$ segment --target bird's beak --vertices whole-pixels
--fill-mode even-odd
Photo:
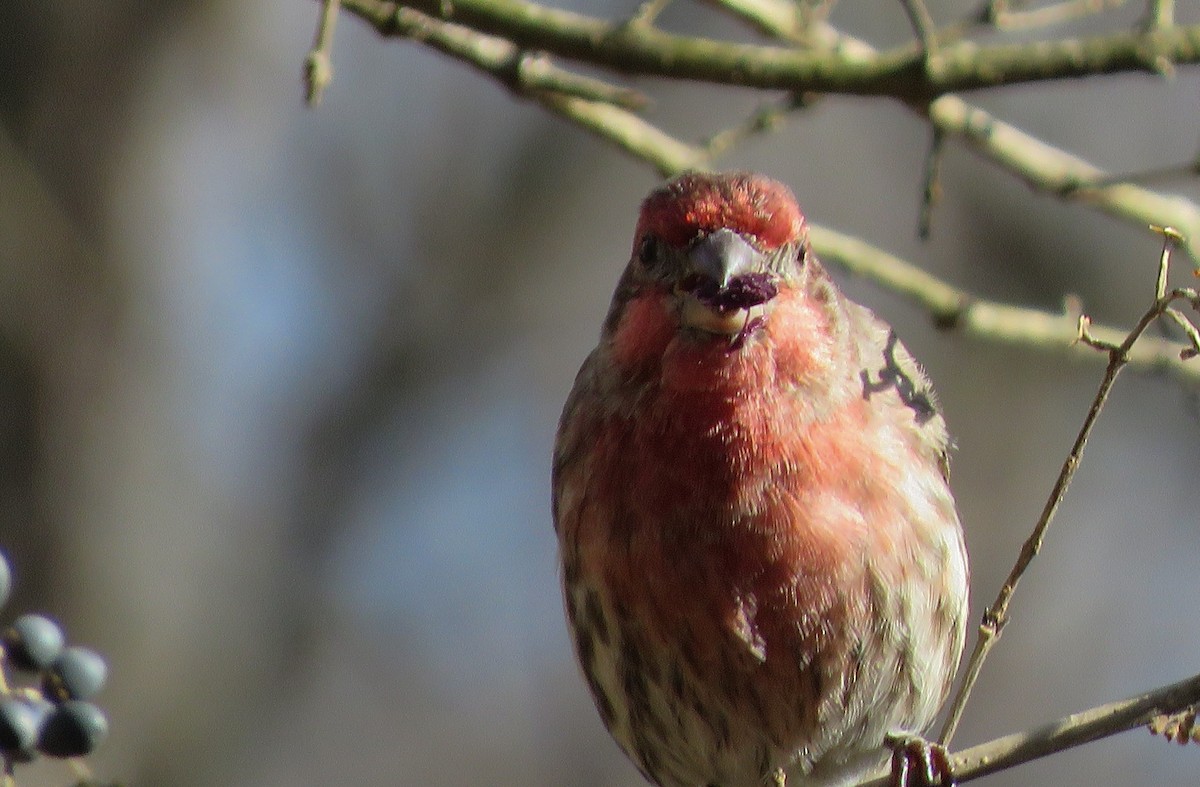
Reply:
[[[768,273],[765,256],[735,232],[728,229],[720,229],[697,241],[688,252],[689,272],[678,289],[681,296],[681,321],[684,326],[711,333],[744,338],[747,332],[764,321],[769,307],[769,302],[777,292],[774,276]]]
[[[720,229],[699,240],[689,251],[688,256],[691,271],[700,278],[715,283],[718,288],[726,288],[735,277],[763,270],[763,255],[736,233],[728,229]]]

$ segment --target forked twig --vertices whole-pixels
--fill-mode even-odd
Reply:
[[[1010,573],[992,604],[984,614],[975,646],[968,664],[962,684],[951,705],[951,709],[939,737],[941,743],[946,746],[953,737],[984,662],[997,642],[1008,619],[1009,605],[1020,580],[1041,549],[1047,531],[1077,470],[1091,432],[1120,372],[1127,364],[1130,349],[1148,327],[1163,315],[1170,314],[1175,321],[1192,324],[1171,306],[1178,301],[1186,301],[1195,309],[1200,310],[1200,295],[1193,289],[1167,290],[1167,278],[1172,248],[1184,238],[1172,228],[1157,228],[1164,238],[1155,288],[1155,300],[1120,344],[1100,340],[1091,335],[1087,316],[1079,316],[1078,341],[1109,354],[1109,360],[1103,378],[1069,454],[1064,462],[1040,517],[1026,541]],[[1200,352],[1199,335],[1193,326],[1188,335],[1194,345],[1183,352],[1193,355]]]
[[[903,5],[918,42],[921,45],[927,68],[937,53],[938,44],[935,23],[923,0],[904,0]]]

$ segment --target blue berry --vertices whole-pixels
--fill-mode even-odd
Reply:
[[[0,750],[7,758],[19,761],[28,761],[36,757],[36,745],[45,722],[54,706],[39,698],[20,697],[9,695],[0,701]]]
[[[83,756],[91,753],[108,734],[108,722],[101,710],[92,703],[79,700],[68,700],[55,707],[42,727],[36,748],[47,756],[59,758]]]
[[[51,666],[62,652],[65,638],[62,630],[57,623],[42,615],[27,614],[18,618],[3,634],[4,654],[9,664],[19,670],[36,672],[44,670]]]
[[[90,649],[78,646],[71,646],[64,649],[48,670],[43,675],[42,685],[45,696],[52,701],[72,699],[90,699],[97,694],[104,685],[107,675],[107,666],[102,656]]]
[[[12,576],[11,567],[6,555],[0,551],[0,606],[4,605],[10,597],[12,585]]]

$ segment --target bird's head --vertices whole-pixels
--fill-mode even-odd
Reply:
[[[653,191],[642,204],[630,261],[617,292],[608,325],[609,332],[635,331],[648,341],[667,330],[690,341],[722,347],[731,352],[739,350],[767,325],[779,294],[800,282],[808,249],[805,219],[787,186],[760,175],[745,173],[688,173]]]

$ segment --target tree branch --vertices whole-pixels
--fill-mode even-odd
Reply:
[[[508,39],[516,45],[626,73],[632,73],[759,88],[855,95],[888,95],[912,102],[928,102],[942,94],[997,86],[1125,72],[1155,71],[1159,62],[1200,63],[1200,25],[1125,32],[1088,38],[984,46],[968,42],[941,47],[927,69],[923,53],[908,46],[868,59],[841,56],[838,52],[751,45],[668,33],[648,25],[628,25],[520,0],[414,0],[400,4],[386,0],[343,0],[344,7],[386,34],[392,27],[390,19],[403,7],[411,7],[432,17]]]
[[[529,55],[505,39],[484,35],[462,26],[443,22],[411,9],[400,9],[390,16],[387,33],[412,39],[467,64],[498,81],[520,96],[534,101],[550,111],[602,137],[634,156],[653,164],[663,176],[687,169],[700,168],[708,163],[708,155],[704,149],[678,141],[629,110],[644,105],[647,101],[640,93],[558,68],[543,58]]]
[[[1181,238],[1172,228],[1161,228],[1164,239],[1155,286],[1155,300],[1127,335],[1115,341],[1097,336],[1091,329],[1088,319],[1081,314],[1077,319],[1077,342],[1082,346],[1103,351],[1107,361],[1105,373],[1070,451],[1061,468],[1040,516],[1026,540],[1005,582],[984,614],[978,638],[968,663],[961,686],[952,701],[940,738],[942,744],[948,744],[954,733],[984,662],[1000,638],[1008,619],[1008,610],[1020,580],[1041,550],[1046,535],[1080,463],[1089,438],[1119,374],[1130,361],[1131,352],[1151,324],[1172,311],[1175,301],[1185,301],[1195,310],[1200,311],[1200,297],[1195,290],[1179,289],[1168,292],[1166,288],[1172,248]],[[1196,329],[1181,313],[1173,312],[1178,321],[1189,324],[1192,344],[1184,347],[1178,354],[1180,361],[1195,357],[1200,350]]]
[[[954,96],[944,96],[928,106],[928,117],[939,131],[963,140],[974,150],[1016,175],[1037,190],[1093,206],[1142,228],[1152,225],[1164,225],[1176,228],[1184,237],[1182,246],[1194,262],[1200,265],[1200,210],[1195,203],[1181,197],[1167,196],[1129,182],[1116,182],[1108,173],[1084,160],[1052,146],[1002,121]]]
[[[1200,702],[1200,674],[1183,681],[1128,699],[1110,703],[1064,717],[1056,721],[1028,731],[1009,735],[964,750],[951,756],[951,770],[957,782],[966,782],[1071,748],[1147,725],[1160,715],[1177,713]],[[879,775],[867,780],[859,787],[887,787],[891,782],[891,775]]]
[[[386,15],[384,33],[414,39],[481,71],[515,92],[648,163],[665,177],[689,169],[704,169],[733,142],[778,123],[790,107],[803,103],[793,99],[761,109],[745,122],[712,137],[707,145],[691,145],[679,140],[624,107],[634,102],[620,93],[622,88],[568,72],[540,59],[534,77],[519,65],[531,57],[511,42],[405,8]],[[815,250],[826,260],[902,295],[931,314],[936,324],[974,338],[1064,354],[1072,358],[1094,362],[1099,356],[1080,342],[1074,316],[979,299],[867,243],[818,225],[810,225],[810,234]],[[1196,207],[1181,199],[1170,199],[1128,184],[1105,185],[1098,196],[1078,185],[1104,177],[1102,171],[1004,124],[952,97],[943,97],[929,111],[937,129],[966,139],[975,149],[1022,176],[1033,186],[1058,194],[1071,187],[1077,197],[1139,222],[1164,216],[1185,229],[1195,224]],[[1181,380],[1200,381],[1200,366],[1180,361],[1183,344],[1148,336],[1129,352],[1129,363],[1140,369],[1167,371]],[[1093,336],[1119,343],[1125,333],[1113,327],[1092,326]],[[1200,237],[1200,226],[1189,236]],[[348,5],[365,0],[341,0]]]
[[[561,116],[611,142],[632,155],[652,164],[664,178],[682,171],[705,168],[712,162],[706,150],[683,143],[634,114],[615,107],[568,96],[550,94],[540,98],[543,104]]]
[[[505,39],[481,34],[467,27],[440,21],[418,11],[402,8],[389,18],[389,33],[416,41],[463,62],[492,77],[520,96],[537,99],[542,93],[553,93],[616,106],[626,109],[640,109],[648,103],[648,99],[638,91],[582,75],[554,66],[546,58],[528,53]]]
[[[731,141],[745,136],[741,132],[716,135],[708,147],[689,145],[631,113],[595,104],[611,104],[629,111],[646,101],[639,93],[556,67],[543,58],[532,58],[517,43],[380,0],[344,0],[347,8],[368,18],[382,33],[412,38],[477,67],[513,90],[650,163],[663,175],[709,166]],[[954,96],[944,96],[928,104],[918,102],[909,105],[929,118],[938,138],[957,137],[1037,190],[1096,207],[1139,226],[1161,224],[1175,226],[1185,235],[1184,250],[1200,266],[1200,208],[1182,197],[1166,196],[1130,182],[1120,182],[1096,166],[1041,141]],[[531,44],[542,45],[543,23],[552,32],[556,25],[589,42],[588,46],[607,46],[604,41],[668,36],[646,25],[623,26],[513,0],[466,0],[454,3],[446,16],[471,22],[488,19],[494,28],[519,32]],[[823,41],[835,47],[817,54],[775,49],[771,51],[840,63],[842,70],[867,69],[886,58],[861,41],[852,41],[846,46],[837,46],[838,36],[829,28],[822,28]],[[767,0],[728,0],[739,14],[773,8]],[[494,23],[506,8],[525,25]],[[739,46],[711,41],[707,44],[728,51],[739,51]],[[947,53],[937,57],[939,73],[945,73]],[[908,78],[920,80],[929,78],[919,67]],[[773,24],[783,24],[782,13],[776,10]],[[927,227],[930,217],[926,208],[921,227]],[[1128,39],[1145,37],[1127,33]],[[485,14],[494,5],[500,10]]]
[[[331,48],[333,35],[340,8],[340,0],[323,0],[324,5],[313,45],[305,59],[304,70],[306,101],[311,108],[319,105],[325,89],[332,80]]]
[[[908,262],[854,237],[817,225],[809,225],[810,236],[814,249],[823,260],[840,265],[853,274],[860,275],[905,298],[930,313],[937,325],[958,331],[972,338],[1059,353],[1075,360],[1093,363],[1104,358],[1079,341],[1078,315],[1055,313],[976,298]],[[1200,364],[1186,362],[1180,358],[1188,345],[1153,336],[1143,336],[1139,342],[1128,349],[1127,357],[1129,365],[1144,370],[1165,371],[1183,381],[1200,382]],[[1128,332],[1113,327],[1090,325],[1091,336],[1120,345]]]

